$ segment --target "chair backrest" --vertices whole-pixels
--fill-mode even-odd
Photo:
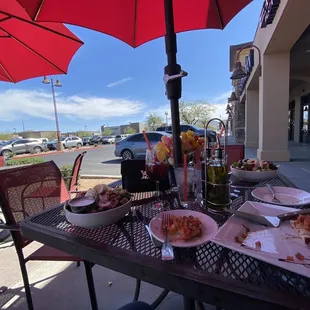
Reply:
[[[85,151],[81,153],[76,157],[73,167],[72,172],[72,174],[69,182],[69,186],[68,187],[70,192],[73,191],[77,191],[79,175],[83,158],[87,152]]]
[[[0,170],[0,205],[7,225],[11,225],[18,224],[27,217],[38,213],[48,208],[54,207],[70,198],[69,194],[59,169],[53,161],[49,161],[44,163],[8,169]],[[24,239],[18,232],[18,238],[22,247],[29,243],[29,241]]]
[[[145,159],[135,159],[133,160],[123,160],[121,163],[122,187],[133,193],[138,192],[142,192],[155,191],[156,187],[155,182],[147,178],[147,175],[145,169]],[[159,182],[160,186],[159,186],[161,191],[170,189],[170,185],[169,176],[164,180]]]
[[[237,144],[235,145],[227,145],[226,148],[226,152],[228,160],[228,166],[230,167],[233,163],[242,159],[244,159],[245,153],[245,148],[244,144]]]

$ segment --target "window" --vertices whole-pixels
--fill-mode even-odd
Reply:
[[[172,131],[172,127],[170,126],[169,125],[166,129],[167,132],[171,132]]]
[[[145,141],[143,135],[144,134],[139,134],[135,135],[127,139],[129,140],[126,141],[131,142],[140,142]]]
[[[147,135],[150,142],[159,142],[161,139],[162,135],[155,133],[148,133]]]
[[[79,138],[75,137],[70,138],[73,140],[79,140]]]
[[[167,127],[159,127],[155,130],[158,131],[165,131],[165,128]]]
[[[19,140],[18,139],[15,143],[14,141],[14,146],[17,145],[25,144],[27,140],[23,139]]]

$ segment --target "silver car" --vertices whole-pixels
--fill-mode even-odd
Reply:
[[[83,146],[83,141],[81,138],[72,136],[73,137],[65,137],[61,138],[61,142],[64,149],[65,148],[79,147]],[[57,149],[57,144],[58,140],[56,138],[55,140],[47,144],[47,147],[51,150],[53,150]]]
[[[142,133],[137,133],[139,134],[134,134],[122,140],[115,143],[115,149],[114,153],[116,157],[121,157],[125,160],[127,159],[131,159],[144,158],[146,154],[147,145]],[[154,131],[150,131],[152,132],[147,132],[147,136],[150,142],[151,146],[153,146],[160,141],[163,135],[171,137],[171,134],[164,132]]]
[[[111,136],[106,136],[102,137],[102,143],[105,144],[111,144],[115,143],[115,137]]]
[[[11,140],[0,146],[0,155],[4,156],[5,157],[9,157],[12,153],[16,154],[33,153],[39,153],[46,150],[47,149],[46,144],[38,139],[34,139],[28,138],[26,139],[19,139]]]

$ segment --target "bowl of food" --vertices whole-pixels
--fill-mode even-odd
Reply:
[[[230,168],[233,175],[239,179],[251,182],[260,182],[270,180],[276,178],[278,174],[279,167],[269,161],[260,161],[257,159],[243,159],[233,163]]]
[[[116,222],[122,218],[130,211],[132,204],[132,198],[130,193],[126,190],[118,188],[113,189],[106,186],[97,187],[93,189],[89,190],[84,197],[88,199],[92,199],[96,202],[89,207],[84,209],[83,213],[77,213],[73,211],[70,205],[70,201],[64,206],[64,210],[66,218],[72,225],[78,226],[86,228],[94,228],[103,227],[107,226]]]

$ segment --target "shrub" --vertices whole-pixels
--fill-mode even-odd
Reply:
[[[39,157],[34,157],[32,158],[26,158],[14,159],[10,159],[6,161],[6,166],[24,165],[31,164],[37,164],[45,162],[45,160],[43,158]]]
[[[70,178],[67,177],[71,177],[73,168],[73,165],[65,165],[63,166],[62,167],[61,165],[60,170],[62,174],[63,179],[64,178],[65,183],[67,186],[68,187],[70,182]]]

